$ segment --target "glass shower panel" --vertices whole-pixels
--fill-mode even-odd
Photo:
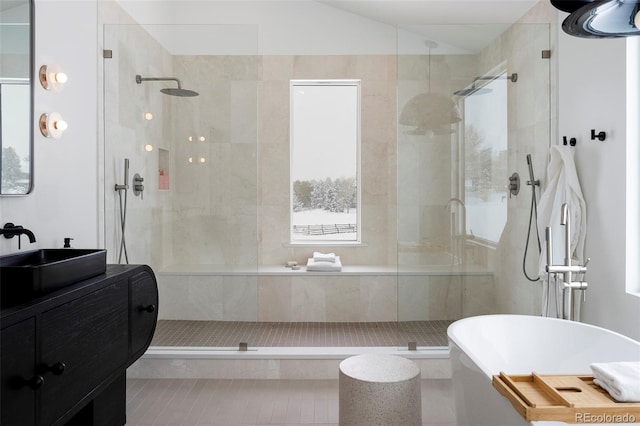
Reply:
[[[160,294],[159,321],[152,346],[193,346],[237,349],[244,343],[250,349],[256,346],[259,338],[257,319],[257,197],[257,89],[258,85],[257,28],[252,25],[104,25],[104,47],[112,51],[112,58],[104,60],[104,95],[105,239],[111,263],[124,262],[150,264],[157,275]],[[137,196],[133,190],[136,175],[143,179],[144,191]],[[204,40],[235,40],[218,47],[215,43],[200,43]],[[130,170],[125,183],[125,158]],[[121,247],[126,247],[126,256],[120,256]],[[114,190],[116,184],[122,185],[120,191]]]
[[[464,228],[465,235],[491,245],[496,245],[499,241],[507,221],[507,203],[508,191],[503,177],[508,176],[507,139],[508,135],[507,98],[507,75],[504,71],[501,75],[481,77],[491,79],[489,83],[462,98],[464,112],[463,123],[464,175],[464,197],[466,208],[466,217]]]
[[[536,314],[539,288],[528,282],[521,272],[529,204],[508,196],[507,187],[512,172],[526,173],[526,153],[532,153],[537,167],[543,167],[546,162],[550,140],[550,60],[542,58],[541,51],[549,49],[549,24],[516,24],[511,26],[488,25],[478,28],[472,45],[463,43],[463,38],[451,38],[450,34],[463,34],[465,29],[452,26],[427,26],[399,32],[398,59],[398,309],[398,349],[447,348],[446,328],[454,321],[468,316],[496,313]]]

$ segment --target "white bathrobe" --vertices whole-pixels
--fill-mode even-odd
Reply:
[[[547,177],[546,188],[540,199],[537,218],[538,222],[538,229],[541,241],[545,241],[545,227],[551,227],[552,232],[553,264],[564,264],[564,226],[560,225],[561,211],[562,204],[567,203],[569,208],[571,232],[570,251],[573,265],[583,265],[585,260],[584,252],[586,233],[586,206],[576,171],[574,160],[574,149],[568,146],[560,145],[553,145],[550,152],[550,162],[547,168]],[[547,285],[546,258],[546,245],[542,243],[542,250],[539,263],[539,275],[544,284]]]

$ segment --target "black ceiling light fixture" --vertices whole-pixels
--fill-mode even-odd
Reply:
[[[571,14],[563,21],[562,28],[567,34],[585,38],[609,38],[635,36],[640,36],[640,0],[572,0],[568,1],[558,0],[551,0],[551,4],[555,7]]]

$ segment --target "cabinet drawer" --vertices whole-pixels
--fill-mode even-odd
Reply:
[[[35,425],[35,397],[36,389],[43,385],[35,371],[35,319],[31,318],[2,330],[0,337],[1,384],[0,389],[1,400],[0,413],[0,423],[4,426],[28,426]]]
[[[41,387],[41,406],[42,412],[41,423],[52,424],[86,396],[96,386],[127,361],[128,331],[128,281],[124,279],[95,292],[55,308],[42,314],[41,353],[39,369],[44,370],[56,365],[64,364],[63,371],[45,373],[46,384]]]
[[[158,310],[158,293],[157,284],[154,275],[149,272],[145,271],[133,275],[130,280],[131,298],[130,306],[131,312],[131,324],[130,359],[132,363],[136,359],[146,350],[150,343],[154,333],[157,320]]]

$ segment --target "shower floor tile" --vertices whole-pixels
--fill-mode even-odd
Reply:
[[[382,346],[406,346],[408,342],[416,342],[417,346],[448,346],[446,330],[453,321],[442,320],[422,321],[382,322],[259,322],[219,321],[159,320],[151,345],[156,346],[234,347],[238,347],[240,342],[245,342],[254,347],[359,347]]]

